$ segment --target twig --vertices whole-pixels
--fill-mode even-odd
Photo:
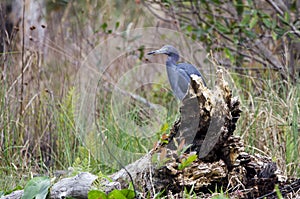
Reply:
[[[268,64],[263,60],[258,58],[251,55],[249,55],[241,51],[239,51],[229,46],[221,45],[223,48],[227,48],[232,51],[237,53],[238,54],[243,56],[254,60],[258,62],[259,63],[263,64],[265,66]]]
[[[298,191],[300,188],[300,179],[298,179],[298,180],[288,185],[286,185],[279,189],[279,190],[282,194],[284,196],[288,193],[289,193],[296,190]],[[268,193],[262,196],[256,199],[263,199],[268,197],[269,198],[277,198],[277,192],[275,191]]]
[[[275,2],[272,1],[274,0],[267,0],[267,1],[276,11],[277,12],[282,16],[284,15],[284,12],[279,8]],[[300,37],[300,33],[299,32],[295,26],[289,23],[286,24],[292,29],[293,33],[299,37]]]
[[[156,17],[161,20],[168,23],[173,22],[171,20],[167,20],[167,19],[161,17],[152,10],[149,5],[145,4],[147,3],[143,1],[141,1],[146,8]]]
[[[282,16],[284,15],[284,12],[279,8],[275,2],[272,1],[274,0],[267,0],[268,3]]]
[[[143,97],[139,95],[135,94],[131,92],[126,91],[118,87],[115,83],[110,80],[112,78],[103,75],[102,77],[103,81],[107,82],[114,87],[112,88],[114,89],[115,89],[123,95],[126,96],[128,96],[140,103],[145,104],[148,108],[153,109],[158,109],[161,107],[158,105],[150,102],[150,101]],[[108,86],[104,86],[104,88],[111,92],[112,92],[112,89],[111,90]]]
[[[21,77],[22,79],[22,74],[26,73],[25,72],[29,67],[32,62],[32,58],[31,55],[27,61],[27,63],[24,67],[24,68],[21,73],[11,85],[7,90],[5,98],[6,96],[7,98],[7,96],[11,91],[13,88],[16,83],[17,85],[17,83],[20,79]]]
[[[261,40],[257,39],[254,43],[254,44],[260,52],[265,59],[272,65],[274,69],[280,70],[284,68],[283,67],[281,63],[273,56],[269,49],[268,50],[264,44],[263,44]]]
[[[22,19],[22,50],[21,54],[22,58],[21,77],[21,85],[20,102],[20,109],[19,113],[20,117],[22,116],[23,112],[23,102],[24,86],[24,76],[25,60],[25,0],[23,0],[23,4]]]

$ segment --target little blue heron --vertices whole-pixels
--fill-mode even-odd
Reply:
[[[178,51],[172,46],[170,45],[166,45],[161,48],[161,49],[149,52],[148,55],[157,54],[164,54],[168,55],[167,61],[166,62],[166,66],[168,78],[172,89],[174,94],[179,100],[183,100],[188,90],[191,79],[190,79],[192,74],[197,75],[200,77],[204,85],[206,86],[206,84],[200,72],[192,65],[188,63],[176,63],[179,59],[179,55]]]

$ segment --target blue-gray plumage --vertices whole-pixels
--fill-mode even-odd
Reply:
[[[192,74],[197,75],[201,78],[204,85],[206,86],[206,84],[200,72],[192,65],[188,63],[176,63],[179,59],[179,55],[178,51],[172,46],[170,45],[166,45],[161,48],[161,49],[149,52],[148,55],[157,54],[164,54],[168,55],[168,57],[166,62],[166,66],[168,78],[172,89],[175,96],[180,100],[182,100],[185,96],[189,87],[189,86],[191,79],[190,79]]]

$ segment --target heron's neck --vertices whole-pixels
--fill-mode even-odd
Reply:
[[[170,54],[172,55],[169,55],[167,59],[166,64],[168,66],[176,65],[176,63],[179,59],[179,55],[175,54]]]

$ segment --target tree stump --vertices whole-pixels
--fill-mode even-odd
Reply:
[[[174,124],[168,136],[164,136],[158,144],[147,155],[126,167],[127,171],[131,174],[134,182],[141,193],[150,193],[153,197],[157,192],[164,191],[167,193],[178,194],[185,189],[192,189],[196,193],[209,193],[217,188],[235,191],[239,191],[239,198],[253,198],[273,191],[276,182],[278,184],[278,175],[274,174],[277,169],[276,164],[272,162],[270,158],[249,155],[245,152],[243,140],[239,137],[233,135],[236,125],[241,113],[239,101],[237,97],[233,97],[227,82],[224,80],[222,69],[217,72],[217,79],[214,88],[209,89],[203,85],[199,77],[192,75],[190,88],[180,107],[180,117]],[[120,182],[122,186],[126,187],[129,180],[128,173],[123,169],[111,176],[115,180]],[[187,164],[193,155],[197,155],[197,159]],[[243,192],[239,190],[248,190]]]

